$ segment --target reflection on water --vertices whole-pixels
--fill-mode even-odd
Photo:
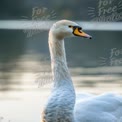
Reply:
[[[50,62],[48,59],[45,63],[45,61],[41,61],[38,57],[40,56],[41,58],[41,55],[37,55],[31,56],[33,55],[23,55],[18,59],[16,63],[16,67],[13,67],[11,71],[7,70],[0,73],[0,113],[1,117],[4,117],[3,121],[7,121],[11,120],[11,122],[25,122],[30,121],[28,122],[40,121],[41,114],[40,114],[46,101],[50,91],[52,85],[51,76]],[[70,67],[70,69],[75,88],[77,92],[84,92],[97,94],[105,92],[112,91],[118,92],[122,94],[122,89],[121,91],[122,83],[122,79],[121,75],[122,71],[122,67],[97,67],[92,68],[74,67]],[[11,66],[11,64],[7,64],[6,66]],[[38,82],[34,82],[37,81],[38,79]]]
[[[9,63],[5,64],[1,64],[4,68],[0,74],[0,90],[1,92],[18,91],[34,91],[32,90],[38,91],[39,89],[43,90],[41,89],[45,90],[45,88],[49,88],[52,83],[52,77],[50,65],[50,61],[49,60],[45,61],[41,60],[37,57],[44,57],[40,55],[24,55],[19,58],[16,63],[16,65],[14,68],[13,64]],[[105,66],[103,67],[94,67],[90,68],[76,67],[71,67],[69,68],[72,76],[72,78],[77,89],[90,89],[88,90],[95,88],[93,89],[99,90],[99,92],[103,92],[106,90],[105,89],[109,91],[110,90],[117,90],[117,91],[121,88],[122,82],[122,76],[121,78],[122,72],[122,67],[114,67],[116,66],[110,67]],[[97,94],[98,92],[94,91],[90,91]],[[12,67],[11,71],[10,69],[12,65]],[[9,68],[9,69],[6,68],[10,67]]]

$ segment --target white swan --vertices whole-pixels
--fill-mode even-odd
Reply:
[[[83,94],[75,95],[75,93],[72,81],[68,69],[66,60],[64,44],[64,40],[62,40],[66,37],[74,36],[79,36],[88,38],[92,38],[89,35],[83,32],[81,27],[77,24],[74,22],[66,20],[62,20],[57,22],[51,27],[49,34],[49,45],[51,58],[51,62],[52,70],[54,81],[54,86],[52,90],[51,94],[46,105],[45,106],[42,116],[42,122],[122,122],[122,96],[110,93],[97,96],[92,95],[88,94]]]

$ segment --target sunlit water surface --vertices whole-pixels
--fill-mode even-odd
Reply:
[[[16,63],[16,67],[10,72],[5,72],[0,74],[1,87],[0,88],[0,111],[1,121],[6,122],[10,121],[11,122],[38,122],[40,121],[41,113],[44,104],[49,94],[53,83],[52,80],[50,65],[50,61],[44,62],[46,61],[41,61],[35,58],[28,61],[29,56],[22,56]],[[107,92],[117,92],[122,94],[122,78],[120,74],[121,71],[122,73],[122,68],[120,67],[105,67],[89,68],[75,67],[71,67],[70,70],[75,88],[76,92],[84,92],[97,94]]]

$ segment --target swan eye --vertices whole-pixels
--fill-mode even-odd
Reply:
[[[72,26],[70,25],[67,27],[72,28]]]

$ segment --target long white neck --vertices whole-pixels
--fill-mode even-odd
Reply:
[[[49,44],[51,59],[51,64],[53,76],[54,82],[54,86],[51,94],[45,107],[45,113],[43,118],[44,122],[45,122],[46,119],[46,122],[58,122],[56,121],[65,122],[74,122],[74,115],[73,113],[75,101],[75,93],[72,81],[70,77],[70,73],[69,73],[66,61],[66,57],[65,52],[64,43],[63,39],[59,38],[56,38],[50,31],[49,36]]]
[[[65,50],[64,45],[64,40],[61,38],[56,38],[50,31],[49,36],[49,46],[51,58],[51,66],[53,75],[54,83],[54,87],[58,87],[64,84],[65,85],[67,85],[62,82],[63,81],[71,81],[71,79],[69,71],[67,65]]]

